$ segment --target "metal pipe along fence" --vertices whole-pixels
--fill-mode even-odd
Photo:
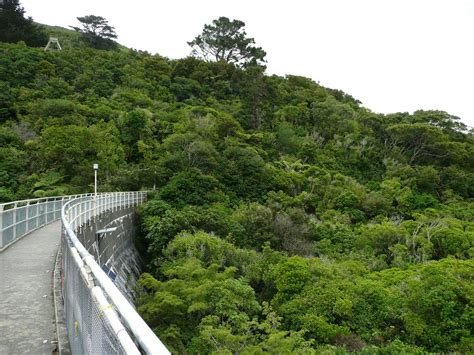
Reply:
[[[78,354],[138,354],[142,353],[151,354],[170,354],[166,348],[101,268],[94,258],[85,248],[77,237],[76,232],[86,224],[105,213],[123,209],[133,208],[146,200],[146,192],[117,192],[76,198],[64,204],[61,215],[63,227],[63,293],[67,326],[71,351]]]
[[[26,235],[39,228],[60,218],[63,205],[67,202],[73,199],[93,196],[93,194],[84,194],[80,195],[58,196],[24,200],[0,204],[0,252],[2,251]]]
[[[76,235],[81,229],[100,219],[101,215],[122,210],[130,210],[146,200],[146,192],[116,192],[112,193],[88,194],[34,199],[0,204],[0,252],[34,230],[61,218],[62,222],[62,253],[61,278],[65,316],[70,347],[72,354],[169,354],[169,352],[107,275],[89,252],[85,248]]]

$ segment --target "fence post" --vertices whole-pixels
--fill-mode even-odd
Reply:
[[[0,205],[0,251],[3,247],[3,214],[4,206],[2,205]]]
[[[39,228],[40,227],[39,212],[40,212],[39,209],[39,205],[40,205],[39,201],[36,201],[36,205],[35,203],[36,208],[36,212],[35,216],[36,220],[36,228]]]
[[[12,223],[13,229],[13,237],[12,241],[16,240],[17,232],[16,234],[17,226],[17,203],[15,203],[12,211],[13,217],[13,225]]]
[[[28,201],[25,207],[26,208],[25,219],[26,226],[25,227],[25,233],[28,233],[29,231],[29,227],[30,223],[29,222],[29,209],[30,201]]]

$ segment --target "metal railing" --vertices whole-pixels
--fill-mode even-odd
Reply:
[[[31,199],[0,204],[0,252],[31,232],[61,218],[63,239],[62,278],[63,297],[68,335],[72,354],[169,354],[169,352],[98,264],[93,257],[84,247],[77,237],[76,232],[104,214],[120,210],[133,208],[146,200],[146,192],[116,192],[112,193],[88,194],[50,197]]]
[[[58,196],[23,200],[0,204],[0,252],[26,235],[39,228],[60,218],[63,205],[70,200],[83,197],[92,196],[92,194],[83,194],[81,195]]]
[[[146,200],[146,192],[117,192],[83,196],[73,199],[63,205],[61,215],[63,227],[63,258],[62,262],[63,276],[63,294],[65,309],[66,323],[71,351],[78,354],[138,354],[142,353],[151,354],[169,354],[169,352],[114,284],[93,257],[79,240],[76,233],[103,215],[122,209],[132,208]]]

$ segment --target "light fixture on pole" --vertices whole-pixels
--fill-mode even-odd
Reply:
[[[93,164],[94,174],[94,192],[96,198],[97,192],[97,175],[98,167],[99,167],[97,163],[95,163]]]

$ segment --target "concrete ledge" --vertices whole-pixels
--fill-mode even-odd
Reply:
[[[71,354],[69,343],[67,330],[66,326],[64,308],[62,291],[61,282],[61,273],[62,251],[62,246],[60,246],[57,253],[55,263],[53,278],[53,296],[54,300],[55,320],[56,326],[57,348],[57,353],[60,355],[67,355]]]

